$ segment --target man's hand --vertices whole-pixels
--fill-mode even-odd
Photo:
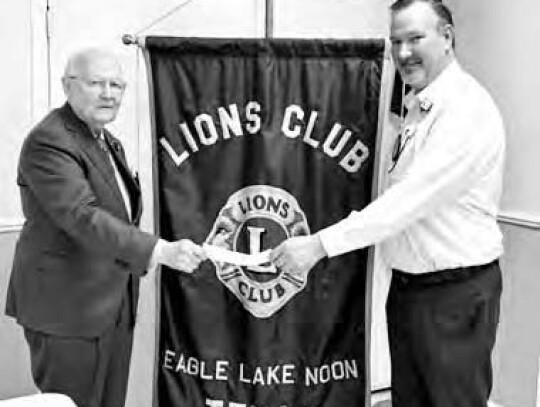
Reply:
[[[224,230],[221,230],[214,236],[210,242],[207,243],[212,244],[210,245],[226,248],[227,246],[227,241],[232,233]]]
[[[196,244],[192,241],[188,239],[183,239],[175,242],[168,242],[161,240],[158,244],[162,245],[160,246],[157,257],[157,262],[167,266],[187,273],[191,273],[197,269],[202,261],[206,260],[206,256],[202,247]]]
[[[317,262],[327,255],[327,254],[317,234],[316,235],[302,236],[289,238],[273,249],[270,255],[271,261],[280,269],[293,275],[299,273],[303,274],[308,272]]]

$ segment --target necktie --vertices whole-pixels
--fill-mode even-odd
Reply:
[[[400,128],[399,133],[395,141],[393,146],[391,158],[392,164],[388,171],[389,173],[393,171],[397,164],[397,162],[405,146],[409,139],[409,137],[406,138],[404,143],[403,141],[404,123],[408,113],[408,109],[403,104],[402,109],[402,114]]]
[[[109,157],[110,152],[106,141],[103,135],[103,134],[100,135],[96,137],[99,146],[102,151],[107,154],[107,157]]]
[[[111,152],[103,134],[101,134],[96,136],[96,140],[105,160],[106,164],[105,164],[110,170],[114,171],[116,176],[116,174],[117,170],[113,161],[113,156],[112,158]]]
[[[95,137],[100,148],[106,156],[106,160],[109,164],[114,172],[115,178],[124,202],[130,220],[132,216],[131,201],[124,179],[123,179],[116,163],[115,162],[110,150],[107,142],[103,133],[101,133]]]

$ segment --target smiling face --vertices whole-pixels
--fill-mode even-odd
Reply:
[[[417,1],[402,9],[394,11],[391,17],[390,38],[392,45],[392,55],[397,68],[401,75],[404,82],[409,85],[416,91],[422,90],[434,80],[453,59],[454,55],[452,47],[453,31],[452,26],[443,22],[428,3]]]
[[[115,119],[120,106],[126,82],[123,80],[121,66],[114,55],[98,50],[90,50],[75,56],[69,61],[63,80],[64,91],[68,101],[77,116],[82,120],[93,130],[99,130]]]

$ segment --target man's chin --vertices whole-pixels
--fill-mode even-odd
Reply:
[[[419,90],[423,89],[426,85],[426,83],[425,79],[422,75],[414,74],[415,73],[407,75],[408,74],[402,74],[402,79],[405,84],[408,85],[415,90]]]
[[[116,114],[103,114],[95,117],[94,120],[95,122],[100,124],[102,127],[110,123],[115,120],[116,116]]]

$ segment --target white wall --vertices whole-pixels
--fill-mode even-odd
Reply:
[[[540,160],[537,155],[540,150],[540,117],[537,99],[540,92],[540,49],[538,42],[540,35],[540,25],[537,20],[540,15],[540,2],[533,0],[516,0],[511,2],[503,0],[486,0],[465,1],[449,0],[457,20],[457,44],[458,54],[466,67],[481,80],[494,96],[502,112],[506,125],[508,138],[507,159],[504,194],[502,204],[503,212],[528,218],[536,221],[540,220],[540,182],[536,179],[540,172]]]
[[[0,93],[0,132],[2,139],[2,146],[0,156],[0,167],[2,192],[0,196],[0,224],[11,225],[20,223],[20,208],[16,183],[16,160],[22,139],[32,123],[33,119],[32,79],[30,69],[32,54],[29,44],[31,43],[31,23],[30,14],[31,10],[29,1],[4,0],[0,20],[0,49],[2,49],[3,55],[1,67],[2,89]]]
[[[275,7],[274,12],[275,16],[274,29],[276,37],[305,38],[378,38],[387,36],[388,28],[388,8],[392,1],[388,0],[274,0]]]
[[[493,399],[499,404],[508,407],[532,407],[540,404],[537,399],[538,362],[540,355],[540,325],[538,321],[540,282],[538,267],[540,260],[540,183],[537,178],[540,173],[540,117],[537,98],[540,93],[540,48],[537,43],[540,38],[540,3],[536,0],[480,0],[468,1],[450,0],[457,24],[457,50],[462,62],[491,92],[501,109],[507,130],[507,164],[502,205],[503,215],[530,226],[524,227],[514,223],[503,226],[505,253],[503,260],[503,287],[501,321],[494,355],[495,371]]]
[[[0,76],[3,82],[0,94],[0,132],[2,143],[0,150],[0,227],[8,229],[21,224],[20,206],[16,182],[16,165],[22,139],[34,121],[31,64],[32,53],[30,46],[32,38],[30,1],[3,0],[0,18],[0,48],[3,52],[2,64],[0,66]],[[0,369],[0,399],[13,396],[35,392],[35,388],[29,379],[28,353],[22,338],[22,330],[8,318],[3,317],[4,302],[15,239],[19,233],[0,233],[0,316]]]

